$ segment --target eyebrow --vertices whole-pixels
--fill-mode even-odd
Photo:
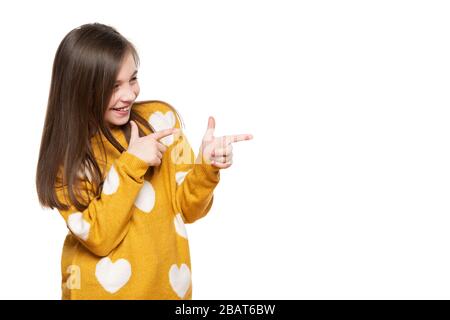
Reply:
[[[137,75],[138,71],[139,70],[135,70],[131,76],[130,79]],[[114,83],[117,84],[123,82],[119,80],[118,80]]]

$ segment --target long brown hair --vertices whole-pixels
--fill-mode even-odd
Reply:
[[[138,54],[134,46],[113,27],[98,23],[83,25],[70,31],[61,42],[56,52],[53,65],[51,83],[36,172],[36,185],[39,202],[44,207],[68,210],[69,206],[59,201],[55,188],[66,188],[70,201],[80,212],[87,208],[89,202],[80,202],[82,191],[80,186],[80,171],[84,177],[89,176],[95,198],[100,196],[104,180],[106,160],[102,171],[95,157],[90,143],[93,136],[100,132],[120,153],[126,150],[114,137],[104,119],[104,115],[113,92],[114,85],[123,60],[129,52],[133,55],[137,67],[140,62]],[[130,112],[130,120],[134,120],[138,125],[140,137],[145,134],[139,123],[151,132],[155,132],[154,128],[132,108]],[[131,127],[128,122],[120,128],[129,143]],[[105,159],[106,153],[103,143],[99,138]],[[180,120],[178,112],[171,106],[166,104],[171,107]]]

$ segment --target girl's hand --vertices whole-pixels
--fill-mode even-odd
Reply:
[[[232,143],[241,141],[250,140],[254,137],[250,134],[229,135],[220,137],[214,137],[215,124],[215,120],[213,117],[209,117],[207,130],[203,138],[202,143],[199,154],[197,158],[197,163],[207,163],[212,165],[221,169],[229,168],[232,164]]]
[[[127,152],[131,153],[144,161],[151,166],[156,166],[160,165],[163,154],[167,149],[165,145],[158,141],[158,140],[172,134],[178,133],[179,129],[174,128],[162,130],[148,135],[143,137],[139,137],[138,131],[138,127],[134,121],[130,121],[131,129],[131,133],[129,146]]]

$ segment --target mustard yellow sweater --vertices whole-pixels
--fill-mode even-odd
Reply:
[[[64,243],[61,265],[62,277],[62,299],[192,299],[192,273],[187,233],[185,227],[185,223],[191,223],[207,214],[213,202],[213,191],[219,181],[220,175],[219,169],[208,164],[195,164],[195,155],[186,137],[182,134],[181,139],[175,141],[173,135],[160,139],[168,148],[164,154],[161,165],[156,167],[153,175],[146,174],[148,166],[143,160],[125,151],[121,153],[114,148],[103,135],[99,135],[107,151],[107,168],[106,177],[100,198],[95,199],[88,174],[85,180],[91,200],[86,210],[80,212],[66,200],[66,188],[57,189],[58,198],[72,207],[68,210],[59,210],[67,225],[69,231]],[[159,101],[135,103],[132,108],[147,120],[157,131],[174,127],[180,128],[179,120],[168,105]],[[90,144],[102,169],[102,151],[94,136]],[[124,147],[129,148],[125,138],[120,129],[113,129],[113,135]],[[151,132],[143,128],[147,135]]]

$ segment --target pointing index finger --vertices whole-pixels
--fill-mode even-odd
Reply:
[[[154,139],[158,140],[165,137],[170,135],[173,134],[177,133],[180,130],[176,128],[168,128],[170,129],[165,129],[151,134],[151,135]]]
[[[254,137],[250,134],[240,134],[236,135],[232,135],[226,136],[226,141],[230,142],[227,144],[231,143],[248,140],[254,139],[252,138]]]

